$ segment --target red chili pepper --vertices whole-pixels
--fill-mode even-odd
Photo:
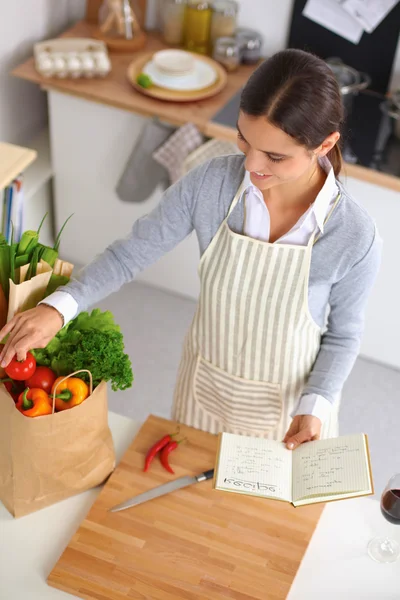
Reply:
[[[146,456],[144,470],[145,472],[148,471],[149,467],[157,453],[165,447],[168,443],[172,441],[172,437],[169,433],[168,435],[166,435],[152,446],[148,452]]]
[[[172,451],[174,451],[183,440],[179,441],[181,442],[176,441],[172,441],[167,444],[162,450],[160,456],[161,463],[164,468],[169,472],[173,474],[174,474],[174,471],[170,465],[168,461],[169,461],[169,456]]]

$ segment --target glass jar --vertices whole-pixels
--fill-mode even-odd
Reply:
[[[184,45],[186,50],[202,54],[208,54],[210,51],[210,34],[212,14],[211,2],[205,0],[188,0],[185,12],[184,33]]]
[[[249,29],[241,28],[236,31],[235,36],[241,47],[241,51],[242,63],[250,65],[257,64],[261,57],[263,41],[261,34],[256,31]]]
[[[234,37],[224,37],[220,38],[217,38],[214,42],[213,58],[225,67],[228,72],[233,72],[237,70],[241,61],[241,54],[240,45]]]
[[[230,37],[234,35],[236,29],[238,9],[238,3],[234,0],[217,0],[212,4],[213,12],[211,26],[211,39],[213,43],[217,38],[226,37]]]
[[[185,11],[187,0],[163,0],[161,18],[162,16],[162,29],[164,41],[168,44],[173,45],[181,45],[183,41],[184,22],[185,16]]]
[[[98,20],[101,33],[106,36],[112,38],[121,38],[130,40],[140,31],[140,27],[137,13],[134,9],[134,2],[131,0],[104,0],[99,10],[99,15]]]

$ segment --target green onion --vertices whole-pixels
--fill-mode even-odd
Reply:
[[[28,264],[29,262],[29,258],[30,258],[29,254],[25,254],[25,255],[15,257],[15,268],[19,268]]]
[[[9,287],[10,265],[10,249],[4,236],[0,233],[0,284],[3,290],[5,296],[8,300],[9,292]]]
[[[57,251],[58,253],[60,243],[61,235],[66,225],[73,215],[72,213],[66,220],[60,230],[56,238],[55,243],[53,249]]]
[[[45,246],[43,246],[42,251],[40,255],[40,259],[44,261],[50,265],[53,268],[58,257],[58,251],[52,248]]]
[[[44,297],[46,297],[51,294],[57,289],[61,286],[65,285],[70,281],[69,277],[62,275],[58,275],[52,274],[47,287],[46,292]]]
[[[36,276],[37,272],[38,259],[39,257],[40,249],[38,246],[34,249],[33,254],[30,263],[30,264],[26,278],[26,280],[28,280]]]
[[[16,275],[16,256],[18,244],[16,243],[11,243],[10,248],[10,271],[9,276],[13,283],[19,283],[19,279]]]
[[[29,230],[24,232],[21,237],[18,247],[17,256],[21,256],[27,254],[31,255],[33,251],[36,247],[39,242],[39,236],[41,228],[46,218],[48,213],[46,213],[43,218],[41,222],[37,231]]]

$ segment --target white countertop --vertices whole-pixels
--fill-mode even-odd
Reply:
[[[366,547],[371,536],[389,534],[400,542],[400,528],[386,523],[380,513],[379,503],[369,497],[330,503],[325,509],[290,592],[287,600],[400,600],[400,561],[393,564],[377,564],[366,555]],[[14,519],[0,504],[0,600],[67,600],[75,597],[50,587],[46,583],[46,578],[91,506],[99,492],[97,488],[20,519]],[[119,460],[130,444],[141,424],[110,412],[109,421]]]

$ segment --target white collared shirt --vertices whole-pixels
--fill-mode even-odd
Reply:
[[[313,203],[290,230],[274,243],[281,244],[286,244],[306,246],[311,236],[316,229],[323,235],[325,220],[333,206],[339,192],[332,166],[328,159],[324,158],[319,163],[327,174],[325,183]],[[245,215],[244,232],[247,236],[267,242],[270,236],[270,215],[261,191],[251,182],[249,172],[246,172],[243,182],[245,188],[240,201],[245,201]],[[332,404],[322,396],[315,394],[308,394],[301,397],[291,416],[306,414],[316,416],[324,423],[332,408]]]
[[[324,222],[337,197],[338,190],[332,166],[328,159],[324,158],[319,163],[327,174],[326,181],[314,202],[291,229],[274,243],[298,245],[305,246],[317,227],[322,235],[324,228]],[[244,229],[245,235],[257,239],[268,242],[270,235],[270,215],[262,193],[250,180],[250,175],[247,171],[243,183],[245,187],[241,201],[245,200],[246,214]]]

